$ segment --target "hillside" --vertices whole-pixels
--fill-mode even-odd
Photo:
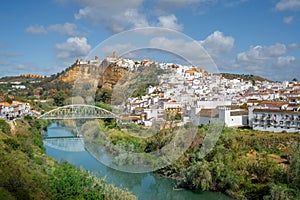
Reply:
[[[134,66],[136,64],[140,65],[139,70],[133,70],[123,66],[124,62],[129,62],[122,59],[118,60],[119,63],[107,61],[110,59],[105,59],[101,62],[97,57],[97,59],[90,61],[77,60],[68,68],[56,74],[54,74],[49,77],[44,77],[30,74],[28,75],[4,77],[0,79],[0,82],[5,82],[0,84],[0,88],[4,91],[9,91],[9,95],[26,99],[30,99],[34,98],[39,99],[46,99],[51,101],[54,106],[60,106],[74,102],[70,97],[79,97],[79,101],[76,103],[87,103],[95,101],[109,102],[111,98],[113,89],[122,79],[126,78],[129,84],[127,86],[123,85],[123,91],[130,86],[134,96],[138,96],[142,94],[149,85],[153,84],[157,76],[153,78],[153,75],[159,75],[155,64],[147,60],[139,61],[132,61]],[[262,77],[253,75],[238,74],[220,73],[224,78],[231,79],[242,79],[245,81],[250,81],[253,83],[263,81],[270,81]],[[19,82],[27,88],[25,89],[15,89],[11,90],[12,86],[12,82]],[[136,81],[128,79],[141,79],[151,77],[150,80]],[[150,72],[149,69],[155,70]],[[73,91],[75,87],[77,91]],[[134,76],[135,73],[137,77]]]
[[[0,82],[19,82],[23,83],[35,81],[40,81],[44,79],[44,77],[42,76],[25,76],[19,75],[21,76],[8,76],[0,78]]]
[[[65,162],[58,163],[53,158],[46,156],[41,135],[42,129],[47,128],[48,122],[34,119],[28,117],[21,120],[17,120],[17,125],[13,134],[9,126],[5,121],[0,120],[0,179],[0,199],[13,200],[43,199],[47,200],[54,199],[123,199],[134,200],[138,198],[125,190],[106,183],[106,181],[91,175],[88,171],[73,166]]]
[[[232,80],[233,79],[243,79],[245,81],[249,81],[253,82],[254,80],[254,82],[258,81],[262,82],[265,81],[272,82],[272,81],[262,77],[256,75],[246,74],[238,74],[224,73],[220,73],[224,78]]]

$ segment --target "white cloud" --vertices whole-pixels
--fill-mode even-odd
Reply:
[[[234,38],[230,36],[225,36],[221,31],[216,31],[208,36],[205,40],[199,41],[188,40],[182,39],[171,39],[164,37],[157,37],[152,39],[149,46],[152,48],[156,48],[169,51],[169,52],[174,53],[179,56],[185,59],[193,64],[206,69],[207,70],[212,72],[217,71],[216,67],[216,63],[221,65],[223,57],[231,53],[234,46]]]
[[[273,80],[291,80],[291,78],[298,77],[300,77],[299,69],[298,67],[299,63],[295,57],[293,56],[288,55],[286,56],[281,56],[272,61],[272,62],[269,67],[271,72],[273,73],[269,74]]]
[[[294,43],[288,45],[289,50],[296,50],[300,49],[300,44]]]
[[[277,44],[269,46],[265,46],[265,47],[258,45],[250,48],[248,51],[240,53],[237,56],[237,60],[240,61],[251,62],[255,62],[261,60],[266,60],[270,58],[280,56],[285,54],[287,50],[286,46],[283,44],[277,43]]]
[[[297,59],[293,56],[281,56],[283,57],[278,57],[276,61],[275,65],[285,67],[291,66],[296,60]]]
[[[215,32],[208,36],[205,40],[199,42],[203,45],[203,46],[213,57],[217,57],[222,55],[223,54],[227,54],[231,52],[233,47],[234,47],[234,38],[230,36],[224,36],[224,34],[223,33],[219,31],[215,31]]]
[[[128,20],[127,21],[130,23],[136,28],[146,27],[149,26],[149,25],[145,16],[140,14],[137,9],[129,9],[124,13],[124,17]]]
[[[210,72],[215,73],[218,71],[215,64],[210,56],[198,41],[191,41],[193,40],[188,41],[184,39],[171,39],[164,37],[157,37],[150,40],[149,44],[149,48],[157,49],[160,50],[171,53],[181,58],[194,65],[202,68]]]
[[[226,8],[231,7],[235,7],[246,2],[248,2],[248,0],[155,0],[154,3],[155,3],[154,8],[155,12],[160,14],[163,13],[168,13],[169,11],[182,9],[187,8],[189,8],[189,11],[196,11],[196,13],[203,13],[207,12],[208,9],[218,4]]]
[[[235,7],[241,4],[248,2],[248,0],[224,0],[222,1],[225,7]]]
[[[46,34],[48,33],[47,29],[43,26],[39,25],[31,25],[25,30],[27,33],[34,34]]]
[[[291,24],[293,22],[294,18],[293,16],[287,16],[289,17],[285,17],[283,20],[284,23],[287,24]]]
[[[83,37],[79,38],[80,37],[71,37],[67,39],[66,42],[62,43],[56,45],[56,49],[58,50],[57,58],[62,59],[72,59],[74,60],[79,57],[83,57],[87,55],[91,49],[91,47],[87,42],[87,38]]]
[[[91,17],[91,18],[93,17],[89,16],[92,11],[93,10],[89,7],[85,7],[85,8],[79,10],[78,13],[77,12],[74,16],[76,20],[79,20],[86,17]]]
[[[145,15],[141,14],[138,10],[144,0],[133,0],[121,1],[113,0],[109,1],[103,0],[88,0],[90,1],[82,0],[76,1],[82,6],[83,6],[75,16],[75,19],[79,20],[82,19],[86,19],[90,22],[94,24],[102,25],[109,29],[110,31],[115,32],[119,32],[124,30],[128,28],[128,26],[133,27],[139,27],[144,26],[148,24],[146,20]]]
[[[272,80],[283,80],[296,75],[300,75],[297,69],[297,65],[299,65],[299,61],[293,56],[287,54],[298,49],[300,45],[296,44],[285,45],[283,44],[278,43],[268,46],[263,46],[259,45],[250,47],[249,50],[237,54],[235,61],[232,61],[228,66],[227,64],[226,70],[230,71],[234,71],[242,73],[246,73],[258,75],[268,78]]]
[[[101,53],[106,56],[112,55],[112,54],[114,51],[118,54],[116,55],[123,56],[121,55],[130,53],[130,51],[134,50],[137,48],[133,45],[128,43],[129,44],[119,44],[107,46],[102,47],[101,49]]]
[[[276,9],[280,11],[289,10],[293,11],[300,10],[300,1],[298,0],[280,0],[276,5]]]
[[[145,12],[141,11],[142,3],[146,0],[134,0],[120,1],[114,0],[110,1],[102,0],[88,0],[90,1],[82,0],[76,0],[82,7],[74,16],[76,20],[88,20],[88,22],[106,27],[110,32],[116,33],[133,28],[139,28],[153,26],[168,28],[180,31],[183,29],[183,26],[177,23],[177,18],[174,14],[161,16],[157,16],[157,22],[153,21],[149,21]],[[191,2],[196,0],[188,0]]]
[[[52,25],[47,28],[49,32],[50,31],[58,32],[64,35],[68,35],[72,36],[77,35],[80,33],[77,30],[77,25],[73,23],[66,23],[62,25],[60,24],[56,24]]]
[[[182,7],[193,4],[200,3],[210,2],[212,0],[157,0],[158,5],[162,6],[166,7],[164,6],[169,6],[169,8],[177,8]]]
[[[158,25],[160,27],[167,28],[179,31],[182,31],[183,29],[183,25],[178,24],[177,19],[175,15],[172,14],[167,16],[162,16],[158,17],[158,22],[159,20]]]
[[[57,24],[51,25],[47,27],[46,27],[39,25],[34,25],[36,26],[30,25],[26,30],[26,32],[32,34],[46,34],[50,32],[58,32],[64,35],[74,36],[76,35],[80,35],[79,31],[77,29],[77,25],[73,23],[66,23],[64,24]]]

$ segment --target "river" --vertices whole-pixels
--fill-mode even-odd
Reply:
[[[46,150],[46,154],[54,158],[58,161],[65,160],[79,167],[80,166],[89,171],[93,174],[101,178],[106,177],[107,182],[126,189],[138,197],[138,199],[145,200],[158,200],[162,199],[165,200],[199,200],[203,199],[216,200],[229,200],[231,198],[221,193],[211,192],[194,192],[186,190],[174,190],[174,181],[170,179],[163,177],[153,173],[128,173],[115,170],[106,166],[93,157],[89,152],[85,151],[74,152],[70,151],[66,151],[56,148],[52,145],[51,146],[44,142]],[[60,125],[56,123],[52,123],[48,128],[47,133],[47,137],[64,137],[73,136],[71,128]],[[70,146],[74,145],[74,141],[70,140],[62,139],[68,145],[70,142]]]

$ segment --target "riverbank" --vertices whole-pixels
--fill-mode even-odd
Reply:
[[[274,198],[285,199],[287,198],[294,199],[300,198],[300,170],[299,172],[300,164],[300,133],[276,133],[256,131],[248,129],[236,129],[224,127],[220,136],[217,141],[215,137],[208,137],[207,143],[216,143],[209,153],[203,158],[203,152],[200,152],[204,139],[209,132],[207,125],[198,128],[195,136],[191,145],[183,155],[170,165],[156,171],[157,173],[170,178],[176,181],[176,187],[183,188],[194,191],[211,191],[222,192],[237,199],[270,199]],[[164,145],[169,143],[174,137],[175,129],[171,130],[164,129],[158,132],[155,136],[140,139],[134,136],[143,134],[143,128],[132,124],[120,126],[112,121],[103,121],[99,121],[101,132],[94,132],[89,130],[86,139],[91,142],[91,136],[94,143],[99,145],[104,144],[104,148],[115,156],[115,162],[130,165],[135,162],[136,157],[134,157],[130,154],[124,154],[121,152],[155,152],[160,150]],[[86,127],[95,127],[90,124]]]
[[[231,198],[221,193],[205,191],[207,192],[193,192],[189,190],[174,190],[175,183],[172,179],[163,177],[155,173],[148,172],[146,173],[129,173],[111,168],[105,165],[101,162],[98,161],[99,157],[95,156],[84,150],[79,152],[69,151],[69,146],[82,145],[73,140],[69,140],[61,137],[61,140],[57,141],[57,147],[55,147],[55,142],[49,147],[45,141],[46,153],[57,160],[65,160],[79,167],[79,166],[89,171],[96,176],[102,178],[104,177],[108,183],[112,183],[118,187],[122,187],[126,188],[140,199],[145,200],[161,199],[168,200],[178,199],[183,200],[197,200],[201,199],[222,200],[231,200]],[[54,123],[49,126],[46,134],[50,137],[58,137],[60,136],[67,137],[73,136],[72,129],[61,124]],[[104,152],[101,157],[105,157],[107,156]],[[60,146],[63,140],[64,146]]]
[[[300,150],[299,146],[300,134],[296,133],[271,133],[240,129],[225,128],[215,147],[205,158],[201,158],[199,152],[203,139],[207,132],[207,126],[199,128],[192,144],[186,153],[171,165],[155,172],[176,181],[169,182],[153,174],[139,175],[140,179],[128,178],[128,175],[120,175],[117,170],[101,168],[96,160],[90,165],[102,172],[115,174],[108,181],[123,187],[128,183],[131,191],[144,193],[145,198],[155,199],[151,194],[163,194],[174,197],[184,199],[185,195],[189,195],[189,199],[199,199],[198,192],[194,193],[189,191],[216,191],[228,194],[237,199],[288,199],[299,199],[300,173]],[[49,126],[48,122],[29,118],[18,121],[15,134],[11,136],[11,131],[8,124],[1,122],[0,137],[0,199],[58,199],[58,194],[76,196],[101,194],[100,199],[112,199],[112,195],[117,194],[118,199],[132,199],[136,198],[126,190],[122,190],[107,184],[101,179],[94,179],[85,171],[71,166],[65,163],[59,164],[53,159],[45,155],[45,151],[40,134],[43,128]],[[138,145],[137,150],[149,151],[158,148],[157,138],[151,138],[147,141],[140,141],[127,135],[123,135],[113,127],[107,129],[110,135],[110,139],[118,143]],[[69,191],[64,185],[76,185],[77,181],[82,185],[93,183],[82,191],[90,191],[90,193],[78,193],[79,189],[67,194],[62,191]],[[87,161],[78,161],[77,153],[69,154],[64,152],[58,154],[74,161],[77,166],[87,165]],[[160,142],[169,140],[168,131],[158,134]],[[214,195],[219,193],[201,193],[201,195]],[[188,190],[173,190],[173,188],[183,188]],[[57,182],[61,177],[65,177],[61,183]],[[116,177],[122,176],[120,181],[116,181]],[[91,180],[81,184],[80,180]],[[167,186],[167,190],[160,190],[163,186]],[[142,187],[136,187],[137,181]],[[148,188],[156,188],[154,192]],[[88,155],[78,155],[84,158]]]
[[[65,162],[59,163],[52,158],[46,155],[42,140],[41,133],[43,128],[48,126],[48,122],[40,120],[36,120],[29,117],[27,118],[18,120],[14,134],[11,133],[10,127],[5,121],[1,121],[0,136],[0,199],[12,200],[45,199],[110,199],[136,199],[136,197],[125,190],[117,188],[111,184],[107,184],[104,179],[100,179],[90,175],[88,171],[75,167]]]
[[[201,190],[220,191],[238,199],[300,199],[300,142],[300,133],[275,133],[255,131],[247,129],[240,129],[224,128],[220,137],[213,150],[202,159],[200,149],[202,143],[201,138],[207,131],[207,127],[199,128],[196,138],[190,149],[179,159],[173,164],[157,172],[175,180],[179,188],[185,188],[196,191]]]

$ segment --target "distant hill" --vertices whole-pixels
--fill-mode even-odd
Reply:
[[[30,74],[26,74],[19,76],[11,76],[0,78],[0,82],[19,82],[26,87],[26,89],[20,90],[11,90],[11,84],[0,84],[0,88],[4,91],[9,91],[10,95],[22,97],[32,97],[42,99],[54,99],[55,104],[59,106],[64,105],[70,98],[72,96],[88,97],[90,102],[91,98],[97,101],[109,102],[113,94],[113,89],[119,90],[114,86],[119,83],[120,94],[125,90],[132,91],[134,96],[142,95],[148,86],[154,84],[158,74],[160,74],[161,69],[154,63],[150,65],[144,65],[141,61],[141,67],[136,72],[131,72],[125,67],[119,66],[115,63],[108,62],[105,58],[101,63],[97,64],[90,63],[82,64],[78,61],[76,62],[68,68],[56,74],[46,77]],[[273,82],[261,77],[253,75],[238,74],[220,73],[224,78],[231,79],[242,79],[246,81],[256,82],[261,81],[266,81]],[[128,84],[121,84],[123,80],[128,82]],[[74,89],[74,84],[76,84],[76,92]]]
[[[252,81],[250,82],[256,81],[254,82],[258,81],[263,82],[263,81],[274,82],[272,81],[267,79],[256,75],[244,74],[236,74],[224,73],[220,73],[224,78],[232,80],[233,79],[243,79],[245,81]]]
[[[29,76],[31,75],[21,75],[19,76],[8,76],[0,78],[0,82],[17,82],[26,83],[26,82],[42,80],[46,77],[42,76],[36,75]]]

